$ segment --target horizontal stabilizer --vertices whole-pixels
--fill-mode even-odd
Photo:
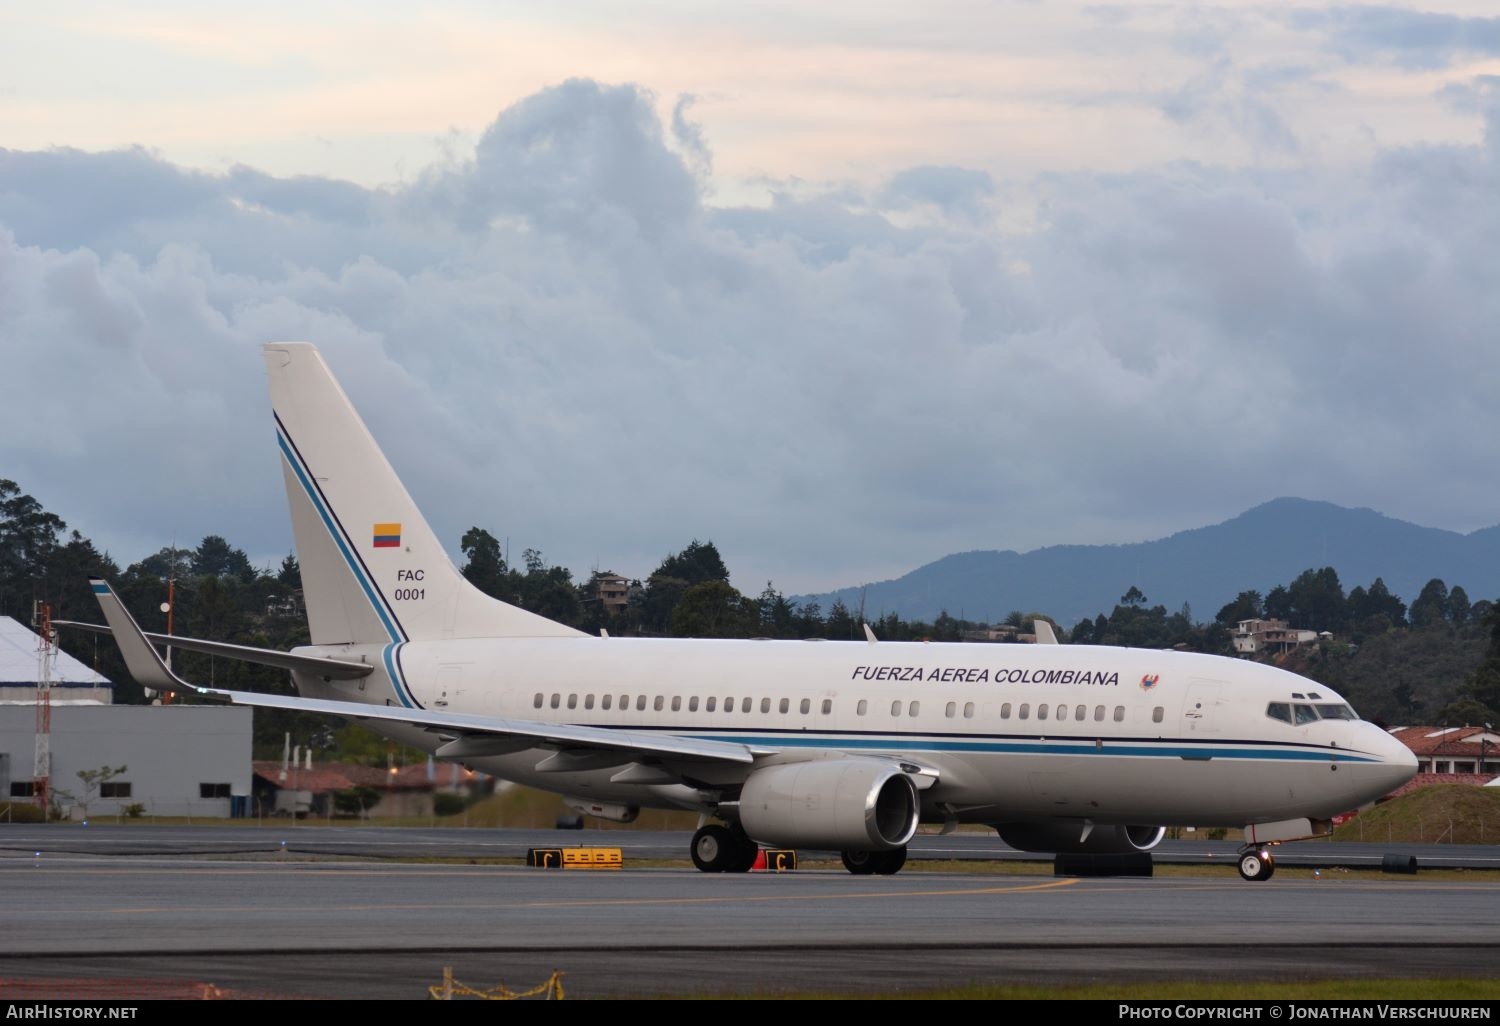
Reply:
[[[193,638],[144,632],[140,635],[154,644],[213,656],[236,659],[257,664],[310,673],[333,679],[355,679],[367,676],[373,672],[374,667],[370,664]],[[105,634],[113,634],[113,629],[109,626],[71,621],[53,620],[53,626],[75,628]]]

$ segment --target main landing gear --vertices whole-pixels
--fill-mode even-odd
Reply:
[[[710,823],[696,830],[691,843],[691,856],[696,868],[704,872],[748,872],[754,864],[759,848],[737,823],[730,826]]]
[[[1271,878],[1275,869],[1274,860],[1268,847],[1257,847],[1240,852],[1238,869],[1242,878],[1248,881],[1263,881]]]
[[[903,867],[907,858],[907,850],[905,846],[897,849],[886,851],[845,851],[841,853],[843,865],[852,875],[893,875]]]

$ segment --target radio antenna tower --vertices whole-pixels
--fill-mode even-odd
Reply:
[[[51,755],[50,744],[50,694],[57,653],[49,604],[34,600],[33,627],[37,635],[37,688],[35,750],[33,774],[33,797],[46,818],[49,800]]]

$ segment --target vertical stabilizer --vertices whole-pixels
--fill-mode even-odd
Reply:
[[[271,343],[264,350],[311,635],[313,644],[382,643],[472,637],[582,636],[573,629],[484,595],[460,575],[314,346],[307,343]]]

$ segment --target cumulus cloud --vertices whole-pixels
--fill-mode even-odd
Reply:
[[[643,574],[694,537],[715,539],[744,590],[810,591],[888,576],[953,550],[1147,538],[1223,517],[1285,493],[1369,506],[1435,526],[1470,528],[1500,520],[1500,486],[1483,470],[1500,427],[1500,357],[1492,343],[1499,306],[1500,163],[1495,120],[1483,145],[1392,148],[1358,169],[1267,170],[1177,164],[1127,174],[1058,173],[1006,185],[1005,202],[1026,214],[997,222],[998,186],[984,169],[923,164],[869,189],[786,189],[757,209],[711,206],[683,105],[664,127],[646,90],[575,79],[504,109],[468,156],[434,165],[405,185],[375,190],[324,178],[279,178],[239,166],[219,175],[185,171],[144,150],[0,152],[0,344],[7,369],[0,470],[125,561],[214,531],[268,560],[291,546],[257,347],[271,338],[317,342],[445,540],[476,524],[571,567]],[[943,217],[896,218],[924,205]]]
[[[1338,6],[1327,10],[1300,10],[1286,16],[1293,26],[1325,32],[1331,47],[1343,58],[1352,62],[1383,61],[1406,67],[1428,68],[1445,66],[1462,57],[1475,55],[1500,56],[1500,17],[1472,17],[1375,5]]]
[[[942,166],[923,166],[906,169],[893,176],[878,196],[882,207],[889,210],[903,210],[925,204],[936,208],[946,215],[973,223],[980,222],[987,217],[987,204],[997,190],[988,172],[960,167]]]

